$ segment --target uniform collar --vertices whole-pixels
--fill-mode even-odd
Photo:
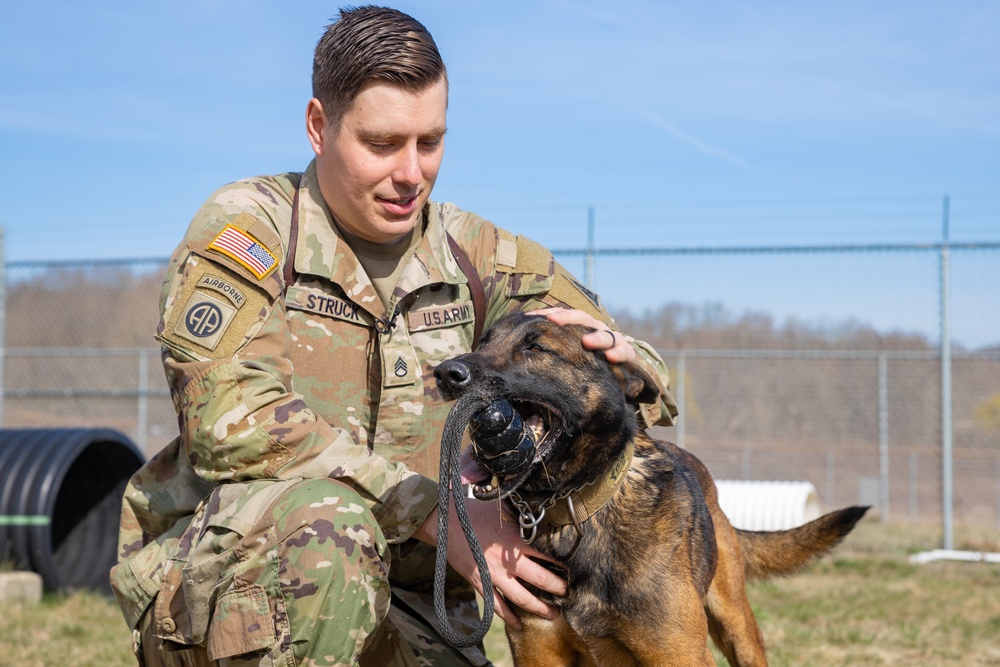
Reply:
[[[383,306],[369,278],[334,222],[332,215],[320,191],[314,159],[303,174],[300,183],[299,206],[299,228],[294,267],[297,273],[311,275],[326,279],[340,286],[348,297],[377,318],[384,318]],[[394,300],[427,285],[444,283],[455,284],[467,282],[450,251],[439,205],[429,200],[422,213],[422,219],[426,224],[423,237],[408,260],[394,294]]]

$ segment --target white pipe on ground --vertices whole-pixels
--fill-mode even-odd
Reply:
[[[805,481],[770,481],[716,480],[720,507],[735,527],[746,530],[783,530],[801,525],[821,516],[821,508],[816,489],[812,483]]]

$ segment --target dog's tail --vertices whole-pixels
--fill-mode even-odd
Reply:
[[[790,574],[808,565],[840,543],[870,508],[866,506],[853,506],[831,512],[799,527],[782,531],[764,532],[736,530],[745,565],[747,580],[757,580],[775,576]]]

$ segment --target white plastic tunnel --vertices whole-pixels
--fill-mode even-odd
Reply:
[[[789,529],[811,521],[821,515],[821,508],[816,489],[811,482],[803,481],[768,481],[716,480],[720,507],[736,528],[759,531]]]

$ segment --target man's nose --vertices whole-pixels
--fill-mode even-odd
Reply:
[[[416,187],[423,181],[419,152],[415,146],[407,146],[397,154],[397,161],[393,175],[393,180],[398,183]]]

